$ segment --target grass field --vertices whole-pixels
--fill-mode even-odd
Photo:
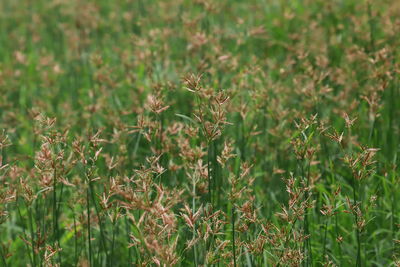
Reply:
[[[235,266],[400,266],[400,193],[398,164],[400,115],[400,0],[165,0],[1,0],[0,5],[0,266]]]

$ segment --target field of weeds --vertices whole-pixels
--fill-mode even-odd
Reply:
[[[86,267],[109,266],[282,266],[400,266],[400,195],[398,158],[400,135],[400,0],[216,0],[1,0],[0,5],[0,266],[77,266]]]

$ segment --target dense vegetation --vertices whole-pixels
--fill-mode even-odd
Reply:
[[[396,0],[245,0],[166,0],[1,0],[0,8],[0,266],[340,266],[400,266],[400,207],[397,203],[400,199],[398,162],[400,114],[399,64],[400,40],[400,1]]]

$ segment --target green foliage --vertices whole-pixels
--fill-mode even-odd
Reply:
[[[173,0],[161,1],[145,0],[2,0],[0,7],[0,266],[334,266],[399,266],[399,176],[398,164],[400,112],[399,67],[400,1],[251,0],[247,1]]]

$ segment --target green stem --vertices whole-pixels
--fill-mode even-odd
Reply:
[[[339,237],[339,233],[338,220],[338,214],[336,214],[335,217],[335,225],[336,237]],[[343,265],[341,264],[343,260],[342,251],[340,242],[336,242],[338,243],[339,252],[340,262],[339,266]]]
[[[236,267],[236,254],[235,237],[235,210],[234,203],[231,210],[232,216],[231,214],[232,231],[232,247],[233,257],[234,267]]]
[[[100,239],[102,247],[106,255],[107,263],[108,261],[108,255],[107,251],[108,251],[106,247],[104,234],[102,221],[99,210],[96,204],[95,199],[94,192],[94,188],[92,183],[89,183],[90,190],[90,194],[95,208],[96,215],[98,219],[100,231]],[[100,250],[100,247],[99,248]]]
[[[72,207],[71,206],[73,216],[74,230],[74,250],[75,264],[77,267],[78,263],[78,251],[77,246],[78,248],[77,231],[76,222],[75,213]]]
[[[398,191],[397,189],[396,176],[394,169],[392,171],[392,197],[391,210],[392,214],[391,218],[392,238],[393,242],[392,243],[393,249],[393,253],[395,253],[396,242],[395,239],[396,229],[396,220],[395,216],[397,208],[396,207],[397,203],[397,199],[396,195]]]
[[[28,213],[29,219],[30,228],[31,236],[31,242],[33,257],[34,266],[36,266],[36,255],[34,249],[35,240],[34,239],[34,230],[32,214],[30,206],[29,207],[27,206]]]
[[[60,247],[59,237],[58,224],[58,214],[57,199],[57,195],[56,191],[57,187],[57,170],[55,165],[53,172],[53,237],[54,247]],[[60,251],[56,254],[58,254],[58,261],[60,266],[62,265],[61,260],[61,253]]]
[[[209,203],[212,204],[212,197],[211,180],[211,147],[211,140],[208,144],[207,157],[207,171],[208,185]]]
[[[327,230],[329,218],[327,218],[325,224],[324,234],[323,249],[322,259],[321,262],[324,262],[324,257],[326,252],[326,248],[327,234]]]
[[[92,250],[91,237],[91,233],[90,226],[91,228],[90,211],[90,185],[91,181],[89,179],[88,184],[86,197],[87,205],[87,224],[88,240],[89,252],[88,250],[89,258],[89,267],[93,266],[92,265]]]
[[[3,249],[3,245],[1,242],[0,246],[1,244],[0,250],[1,256],[3,263],[4,266],[7,267],[8,267],[8,266],[5,255]]]
[[[361,266],[362,261],[361,260],[361,247],[360,236],[360,232],[358,229],[358,216],[357,211],[353,211],[354,215],[355,222],[355,226],[357,242],[357,255],[356,266]],[[353,184],[353,189],[354,207],[356,207],[358,202],[357,197],[356,189],[357,185],[357,181],[358,180],[354,179]]]
[[[309,237],[305,240],[305,241],[303,249],[304,253],[308,252],[308,257],[305,262],[305,263],[307,267],[309,262],[310,262],[312,267],[312,255],[311,242],[311,238],[309,228],[308,214],[308,210],[305,211],[304,220],[304,224],[303,226],[305,235]],[[304,197],[304,201],[308,201],[309,194],[308,192],[310,184],[310,162],[309,160],[306,181],[307,188],[305,191]],[[301,162],[301,172],[302,177],[305,177],[305,173],[304,166],[303,162]]]
[[[115,240],[115,221],[112,225],[112,241],[111,250],[110,263],[114,262],[114,256]]]
[[[289,231],[287,236],[286,237],[285,242],[283,247],[284,249],[287,248],[288,245],[290,240],[290,237],[292,233],[294,228],[297,221],[297,218],[295,218],[295,219],[291,225],[291,227]],[[279,257],[279,261],[277,265],[275,266],[278,267],[279,267],[281,262],[282,257],[284,253],[284,251],[281,251],[281,253]]]
[[[34,229],[30,228],[31,242],[32,255],[31,257],[30,250],[28,244],[24,242],[25,245],[28,252],[29,259],[32,266],[37,266],[36,261],[34,249],[34,241],[33,230]],[[18,195],[16,198],[16,205],[18,214],[20,218],[22,225],[23,223],[22,228],[23,234],[25,239],[28,240],[27,235],[25,229],[26,229],[23,222],[26,220],[24,219],[23,219],[20,208],[18,204]],[[27,204],[26,206],[28,207]]]
[[[129,245],[130,241],[130,229],[127,217],[125,215],[125,221],[127,237],[127,242]],[[132,266],[132,255],[130,246],[127,247],[128,251],[128,266]]]
[[[193,196],[192,203],[192,213],[194,214],[196,211],[196,200],[195,202],[196,194],[196,182],[194,177],[192,181],[193,185],[192,192]],[[195,266],[198,266],[198,260],[196,248],[196,244],[194,244],[193,247],[193,251],[195,263]],[[192,233],[192,237],[194,240],[196,233],[196,223],[194,223],[193,231]]]

